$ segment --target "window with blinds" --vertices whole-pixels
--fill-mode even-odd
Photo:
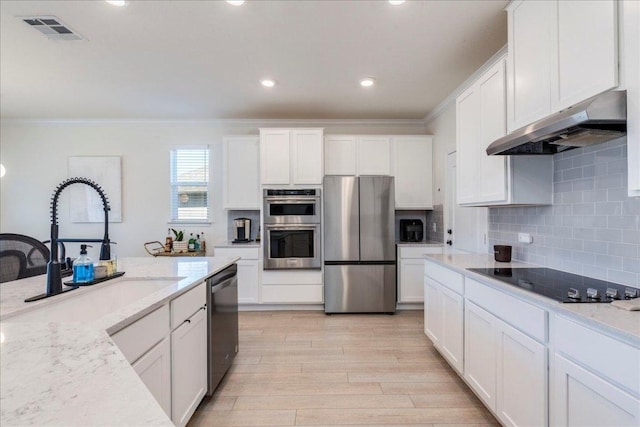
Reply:
[[[171,222],[209,222],[209,149],[205,146],[200,147],[178,148],[171,150]]]

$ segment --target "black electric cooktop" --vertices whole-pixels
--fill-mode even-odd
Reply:
[[[547,268],[468,268],[467,270],[481,274],[522,289],[542,295],[564,303],[607,303],[617,299],[627,299],[640,297],[640,290],[632,287]]]

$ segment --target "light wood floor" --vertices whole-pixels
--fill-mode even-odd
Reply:
[[[297,312],[240,312],[240,350],[233,366],[211,399],[204,400],[190,422],[189,427],[224,426],[365,425],[474,426],[500,425],[437,353],[423,333],[423,311],[402,311],[392,315],[326,315],[322,312]]]

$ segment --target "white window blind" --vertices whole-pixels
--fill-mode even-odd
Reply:
[[[209,222],[209,149],[205,146],[200,147],[178,148],[171,150],[171,222]]]

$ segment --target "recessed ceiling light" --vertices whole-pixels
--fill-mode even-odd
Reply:
[[[402,4],[405,3],[405,0],[389,0],[389,3],[392,5],[397,6]]]
[[[275,86],[275,81],[271,79],[264,79],[259,82],[265,87],[271,87]]]
[[[1,164],[0,165],[0,177],[4,177],[6,173],[6,171],[5,167]]]
[[[361,80],[360,81],[360,85],[364,87],[370,87],[374,85],[375,80],[372,78],[365,78]]]
[[[122,7],[128,4],[128,1],[126,0],[104,0],[108,3],[114,6]]]
[[[227,0],[227,3],[232,4],[230,5],[239,6],[241,5],[246,1],[242,0]]]

